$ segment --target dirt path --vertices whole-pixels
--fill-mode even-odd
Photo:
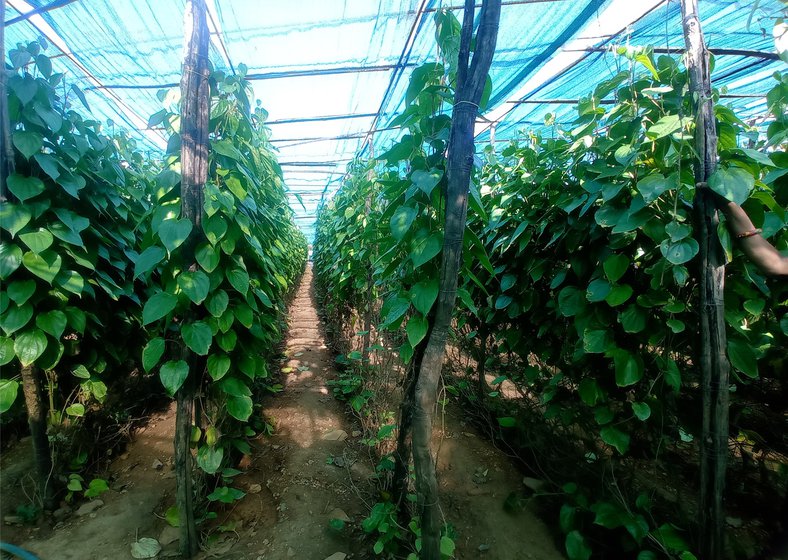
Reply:
[[[265,485],[271,492],[276,504],[278,522],[270,527],[258,553],[267,560],[291,559],[324,559],[337,553],[350,554],[360,546],[348,531],[337,533],[329,528],[330,518],[342,518],[358,522],[365,515],[365,508],[353,486],[367,492],[369,470],[364,469],[359,458],[358,438],[345,413],[345,405],[334,399],[326,382],[335,375],[332,368],[334,359],[323,338],[315,306],[312,282],[312,270],[308,267],[290,309],[289,330],[286,346],[287,361],[283,365],[283,391],[266,406],[266,415],[276,428],[273,436],[259,439],[261,450],[256,454],[250,469],[265,473]]]
[[[325,344],[315,306],[311,268],[307,269],[290,310],[289,329],[282,366],[283,391],[264,404],[265,417],[274,427],[274,435],[260,435],[253,443],[253,452],[240,466],[245,473],[236,477],[232,484],[248,493],[244,499],[224,511],[217,508],[218,517],[205,538],[197,560],[360,560],[376,558],[369,542],[364,542],[360,524],[375,499],[369,498],[374,460],[345,404],[334,399],[327,381],[334,377],[334,357]],[[38,554],[41,560],[111,560],[131,558],[131,546],[138,537],[156,538],[164,548],[157,558],[177,557],[177,532],[164,521],[164,513],[174,502],[174,474],[172,470],[172,440],[174,429],[174,408],[152,417],[121,457],[114,461],[105,476],[110,482],[110,490],[101,496],[101,503],[91,512],[61,512],[61,519],[49,519],[35,528],[3,525],[3,540],[16,543]],[[528,510],[512,514],[502,507],[509,493],[522,490],[522,477],[508,459],[487,440],[463,424],[461,411],[454,410],[435,430],[435,446],[440,448],[438,466],[442,506],[447,520],[458,530],[457,559],[513,560],[518,559],[557,560],[562,559],[544,525]],[[10,453],[3,457],[2,487],[5,493],[25,476],[24,457]],[[332,517],[346,520],[346,529],[337,532],[328,526]]]

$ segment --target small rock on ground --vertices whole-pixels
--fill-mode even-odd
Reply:
[[[93,512],[105,504],[103,501],[99,499],[85,503],[76,510],[75,514],[80,517],[87,515]]]
[[[348,433],[341,429],[335,429],[323,435],[322,439],[328,441],[344,441],[348,438]]]

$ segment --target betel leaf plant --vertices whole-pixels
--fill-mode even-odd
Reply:
[[[263,108],[250,106],[251,89],[244,77],[244,66],[239,64],[239,74],[210,73],[210,157],[202,211],[202,240],[194,247],[194,265],[168,258],[186,241],[194,226],[180,214],[178,165],[180,157],[176,92],[162,93],[161,98],[173,104],[151,118],[151,124],[161,124],[170,132],[167,167],[158,177],[157,203],[147,217],[150,227],[135,265],[135,276],[148,287],[141,318],[151,337],[142,352],[143,367],[158,374],[166,391],[173,396],[192,375],[198,403],[194,428],[198,467],[211,476],[232,464],[234,454],[251,452],[246,438],[254,434],[250,422],[256,407],[252,391],[269,383],[268,364],[282,335],[281,321],[286,296],[299,278],[306,261],[306,239],[294,224],[293,213],[287,203],[281,172],[269,144]],[[220,481],[208,499],[240,494]],[[184,348],[200,358],[196,370],[182,357]]]
[[[397,348],[404,370],[403,401],[400,407],[396,452],[381,461],[380,469],[393,471],[392,500],[400,506],[400,520],[407,524],[408,514],[404,506],[409,484],[410,440],[417,375],[429,336],[434,307],[439,295],[439,274],[446,203],[446,151],[452,122],[451,113],[459,65],[461,25],[451,11],[436,12],[436,36],[441,54],[441,62],[423,64],[413,71],[406,94],[406,107],[389,125],[402,127],[403,133],[395,144],[376,158],[379,163],[373,171],[356,161],[350,168],[347,179],[335,197],[320,208],[315,249],[316,272],[329,320],[337,313],[350,318],[361,302],[366,306],[379,297],[381,304],[372,304],[379,318],[376,332]],[[485,255],[480,239],[470,234],[460,237],[466,260]],[[492,88],[485,73],[479,102],[484,105]],[[478,190],[471,184],[471,205],[483,215]],[[363,403],[365,398],[360,385],[346,385],[347,390],[359,392],[352,402]],[[395,546],[398,539],[387,539],[387,547]],[[370,285],[375,288],[364,293],[364,287]]]
[[[692,121],[685,72],[672,57],[655,57],[647,50],[622,50],[626,69],[581,100],[571,129],[531,135],[530,139],[507,147],[484,169],[482,195],[490,219],[471,222],[490,255],[497,290],[491,296],[470,281],[465,283],[474,307],[468,311],[477,327],[493,333],[491,353],[507,358],[497,364],[522,395],[539,401],[520,408],[504,402],[498,423],[530,440],[528,423],[538,418],[575,442],[554,456],[572,455],[578,473],[596,469],[598,481],[567,486],[567,505],[561,519],[570,558],[587,558],[599,526],[616,532],[620,549],[640,551],[645,559],[657,551],[691,554],[693,537],[670,526],[693,527],[691,512],[674,510],[634,496],[655,494],[650,484],[629,482],[630,501],[605,489],[601,477],[604,469],[660,469],[692,486],[677,467],[680,462],[666,463],[662,456],[682,457],[697,431],[700,410],[694,342],[698,328],[697,286],[694,265],[698,249],[690,216],[695,190],[692,168]],[[785,383],[772,367],[759,368],[759,364],[774,364],[785,345],[784,286],[770,282],[737,251],[723,223],[717,233],[730,258],[725,315],[728,326],[728,356],[734,369],[732,406],[743,411],[731,427],[732,433],[752,442],[753,417],[746,412],[765,385]],[[721,162],[709,185],[721,195],[743,204],[768,239],[783,251],[786,247],[783,127],[785,111],[784,82],[782,76],[768,98],[774,119],[764,141],[725,105],[715,105]],[[612,96],[613,104],[599,103]]]
[[[36,457],[39,497],[50,505],[55,485],[47,432],[80,420],[89,404],[104,402],[113,376],[121,379],[142,341],[139,328],[139,299],[131,280],[132,257],[137,245],[136,217],[142,214],[145,181],[125,167],[114,142],[102,132],[100,122],[83,117],[70,103],[85,99],[77,89],[66,90],[62,73],[54,72],[52,63],[37,41],[9,50],[7,98],[13,154],[0,207],[0,329],[0,364],[4,368],[0,385],[0,412],[8,411],[17,397],[18,383],[22,383]]]

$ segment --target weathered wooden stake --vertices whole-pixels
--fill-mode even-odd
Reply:
[[[729,365],[726,355],[726,337],[724,313],[724,255],[716,233],[719,219],[712,194],[707,187],[698,186],[694,204],[700,254],[700,305],[701,351],[700,360],[702,379],[703,411],[702,436],[700,440],[701,465],[700,480],[700,509],[701,557],[707,560],[723,559],[725,546],[725,527],[724,496],[728,449],[729,395]],[[697,0],[682,0],[681,4],[686,51],[686,63],[690,80],[690,91],[695,109],[695,145],[697,156],[695,164],[695,183],[705,183],[716,168],[717,152],[717,135],[712,100],[709,58],[699,19]]]
[[[419,512],[421,517],[422,539],[421,560],[441,560],[440,543],[441,517],[438,501],[437,481],[431,449],[431,440],[437,393],[445,351],[445,347],[454,309],[467,215],[467,204],[474,154],[474,124],[497,40],[501,0],[483,0],[473,59],[469,64],[474,18],[474,0],[466,0],[458,59],[457,82],[448,150],[445,224],[439,290],[434,321],[431,326],[416,382],[412,430],[412,442]]]
[[[50,482],[52,474],[52,460],[47,431],[47,413],[43,398],[43,392],[39,370],[34,365],[22,367],[20,371],[33,452],[35,467],[36,488],[42,505],[45,509],[52,509],[54,505],[52,489]]]
[[[181,259],[187,267],[194,267],[194,250],[201,236],[204,192],[208,171],[209,129],[209,83],[208,46],[209,40],[205,0],[187,0],[185,15],[185,49],[181,90],[181,215],[193,224],[192,233],[180,250]],[[190,558],[198,551],[199,545],[194,516],[192,476],[192,457],[190,448],[195,390],[200,384],[205,362],[184,348],[184,357],[189,365],[189,377],[176,394],[176,433],[175,437],[176,501],[180,516],[180,552],[183,557]]]

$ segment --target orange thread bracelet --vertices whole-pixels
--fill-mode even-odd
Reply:
[[[741,239],[748,238],[758,234],[762,233],[762,229],[758,228],[751,230],[741,233],[737,234],[736,238]]]

